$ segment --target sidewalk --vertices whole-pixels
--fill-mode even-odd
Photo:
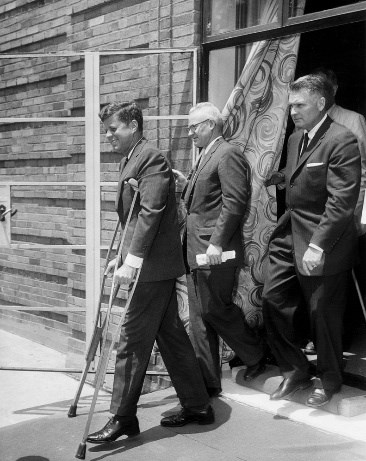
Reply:
[[[76,380],[62,373],[48,372],[0,371],[0,387],[1,391],[0,412],[0,428],[26,421],[30,421],[50,415],[57,415],[66,410],[58,407],[53,403],[73,399],[77,386]],[[60,368],[65,368],[65,356],[56,351],[16,335],[0,330],[0,366],[19,367]],[[93,392],[93,387],[85,385],[81,397],[90,396]]]
[[[208,426],[189,425],[175,430],[163,428],[158,424],[162,416],[177,408],[178,402],[173,388],[144,395],[140,401],[138,411],[141,429],[141,434],[135,438],[123,439],[108,445],[87,445],[86,460],[130,461],[162,461],[166,460],[191,461],[270,461],[274,460],[285,461],[355,461],[366,460],[366,415],[344,417],[309,408],[299,403],[287,401],[270,402],[268,394],[239,385],[233,381],[230,370],[224,371],[222,398],[212,400],[216,415],[216,424]],[[73,459],[82,438],[93,390],[90,386],[85,385],[78,407],[78,417],[67,419],[67,412],[77,387],[77,380],[60,373],[0,371],[0,385],[2,398],[0,402],[0,461],[68,461]],[[64,356],[54,351],[0,330],[0,365],[13,366],[64,366]],[[92,424],[91,431],[101,427],[107,422],[110,394],[103,392],[99,398]]]

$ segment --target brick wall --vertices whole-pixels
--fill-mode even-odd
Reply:
[[[171,47],[186,47],[199,44],[200,1],[189,0],[4,0],[0,7],[0,52],[8,54],[95,51]],[[76,117],[85,115],[84,58],[77,56],[48,57],[41,57],[0,59],[0,117]],[[0,124],[0,181],[85,181],[85,139],[83,122],[15,122],[10,124]],[[171,54],[105,55],[100,57],[100,104],[113,100],[138,100],[145,115],[186,115],[192,102],[192,78],[193,62],[191,53]],[[85,307],[85,250],[60,249],[42,250],[0,248],[0,303],[26,306]],[[11,204],[18,212],[11,220],[12,242],[46,244],[85,244],[85,186],[11,186]],[[1,323],[8,329],[69,353],[71,362],[85,347],[85,315],[81,313],[18,311],[0,310]],[[145,121],[145,136],[158,146],[176,168],[187,172],[190,165],[190,145],[185,132],[185,121]],[[114,208],[115,185],[101,187],[102,242],[109,242],[116,223]],[[101,135],[101,181],[117,182],[119,157],[112,152]],[[103,267],[105,254],[103,250],[101,261]],[[103,301],[107,301],[108,290]]]

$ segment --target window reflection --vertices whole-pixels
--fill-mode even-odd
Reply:
[[[223,109],[234,87],[240,76],[252,48],[255,43],[251,43],[246,45],[215,50],[211,50],[209,57],[209,69],[208,100],[215,104],[221,111]]]
[[[306,14],[323,11],[330,9],[358,3],[362,0],[321,0],[323,1],[315,0],[306,0],[305,9],[304,13]],[[289,17],[293,17],[296,16],[296,12],[299,5],[304,0],[290,0],[289,5]]]
[[[278,6],[279,0],[209,0],[208,15],[206,26],[206,31],[207,35],[215,35],[234,30],[254,26],[266,24],[278,21]]]

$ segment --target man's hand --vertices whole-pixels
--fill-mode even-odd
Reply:
[[[117,269],[115,276],[114,282],[122,286],[129,286],[132,282],[134,278],[136,273],[136,269],[124,263],[121,267]]]
[[[172,169],[175,179],[176,189],[180,191],[183,190],[187,183],[187,179],[186,178],[179,170],[173,169]]]
[[[207,249],[206,253],[207,257],[207,264],[210,265],[214,265],[221,264],[222,260],[222,247],[211,244],[210,244]]]
[[[303,257],[303,268],[306,274],[307,275],[311,275],[311,271],[312,271],[320,265],[323,253],[323,252],[317,249],[310,247],[309,246]]]
[[[265,179],[264,183],[265,187],[271,186],[272,185],[276,185],[284,183],[285,179],[285,177],[283,173],[278,171],[274,172],[272,172],[272,174],[270,176]]]
[[[105,271],[105,275],[110,275],[113,270],[114,272],[114,268],[116,264],[116,258],[114,258],[114,259],[110,261]]]
[[[138,181],[134,178],[130,178],[127,182],[127,184],[135,191],[133,192],[137,192],[139,191],[138,186]]]

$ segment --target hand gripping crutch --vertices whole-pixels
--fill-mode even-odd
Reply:
[[[141,267],[138,271],[128,297],[123,313],[122,313],[116,330],[112,338],[109,348],[106,341],[109,322],[114,300],[118,291],[119,286],[115,281],[115,276],[122,258],[122,250],[127,230],[138,194],[137,181],[130,178],[129,183],[134,189],[134,195],[124,229],[119,248],[117,259],[115,264],[109,303],[107,313],[104,322],[105,326],[103,326],[103,337],[102,341],[103,347],[100,359],[98,365],[95,380],[95,388],[82,440],[76,453],[75,457],[79,459],[85,459],[86,447],[86,441],[89,431],[99,391],[104,382],[105,376],[110,358],[112,354],[115,345],[118,340],[123,323],[134,293],[140,275]]]
[[[77,406],[90,366],[95,357],[97,349],[102,339],[103,325],[100,325],[100,316],[105,282],[107,275],[107,269],[109,262],[110,256],[118,231],[120,221],[118,220],[111,243],[108,250],[103,271],[103,276],[101,284],[98,306],[95,318],[93,333],[90,341],[85,359],[86,361],[73,402],[70,407],[68,413],[68,417],[76,417]]]

